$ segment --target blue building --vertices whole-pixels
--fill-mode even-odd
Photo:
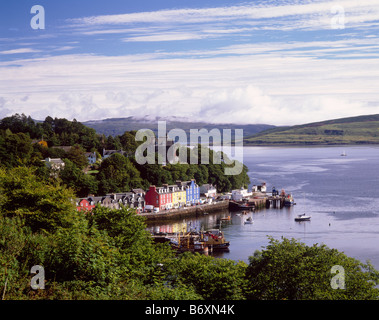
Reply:
[[[200,188],[196,183],[194,179],[193,179],[190,181],[181,182],[183,181],[177,181],[177,185],[179,186],[183,186],[185,188],[186,192],[186,204],[188,205],[195,204],[200,202]]]

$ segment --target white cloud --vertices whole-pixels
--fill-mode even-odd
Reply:
[[[123,39],[124,42],[149,42],[170,41],[177,41],[188,40],[203,39],[207,37],[206,35],[198,34],[194,33],[178,32],[167,32],[163,33],[154,34],[139,36],[135,36]]]
[[[313,29],[315,30],[331,28],[331,20],[339,13],[338,8],[342,8],[343,12],[346,16],[346,23],[347,27],[355,27],[365,23],[366,27],[378,21],[379,11],[379,7],[376,1],[370,0],[354,1],[356,0],[342,0],[338,1],[330,0],[323,0],[310,2],[306,1],[300,2],[293,1],[283,5],[275,3],[269,3],[265,5],[258,5],[254,4],[223,7],[203,8],[193,8],[171,9],[147,12],[142,12],[112,15],[101,15],[68,20],[78,26],[99,26],[130,25],[143,24],[172,26],[174,28],[179,25],[198,25],[203,26],[211,24],[216,33],[218,28],[230,27],[231,25],[253,25],[259,29],[286,30]],[[106,30],[85,31],[94,34],[107,33]],[[110,29],[108,33],[119,33],[118,29]],[[338,11],[333,11],[334,7]]]
[[[255,54],[254,50],[260,48],[245,46],[230,46],[222,49],[235,54],[218,56],[205,54],[201,59],[197,58],[168,56],[160,60],[161,53],[115,57],[88,55],[73,55],[7,62],[0,62],[1,75],[0,85],[5,92],[2,96],[9,111],[28,114],[41,119],[48,115],[80,120],[99,119],[113,117],[142,116],[147,114],[159,116],[175,115],[216,122],[288,124],[297,124],[336,117],[350,116],[376,112],[376,103],[379,99],[376,80],[379,76],[379,59],[347,59],[343,60],[317,59],[310,55],[301,56],[296,53],[285,55],[268,45],[267,49],[270,53]],[[299,50],[305,44],[297,43]],[[277,43],[277,50],[282,46]]]
[[[0,51],[0,54],[5,55],[21,54],[30,53],[36,53],[41,51],[30,48],[20,48],[18,49],[14,49],[10,50]]]
[[[0,104],[1,112],[24,112],[40,119],[48,115],[82,120],[145,115],[160,116],[175,115],[216,122],[294,124],[374,112],[379,98],[377,82],[379,75],[379,47],[377,34],[379,7],[374,0],[309,1],[291,0],[265,2],[225,7],[172,9],[113,15],[104,15],[68,20],[69,24],[58,32],[75,34],[77,41],[48,44],[48,51],[42,50],[40,58],[6,61],[0,62],[2,97]],[[100,54],[63,54],[81,47],[82,43],[95,50],[87,37],[101,35],[104,40],[113,41],[109,51],[105,41]],[[332,8],[337,5],[344,9],[346,30],[340,33],[331,31]],[[18,43],[20,48],[0,51],[3,56],[39,52],[28,45]],[[171,46],[173,41],[195,40],[202,45],[187,47]],[[292,31],[280,33],[291,40],[279,39],[271,30]],[[137,53],[120,55],[130,48]],[[301,39],[296,37],[298,30],[302,30]],[[150,53],[139,53],[139,47]],[[134,42],[146,42],[135,47]],[[60,56],[45,56],[59,52]],[[303,31],[319,31],[310,34]],[[264,30],[256,37],[255,33]],[[209,39],[223,40],[218,42]]]

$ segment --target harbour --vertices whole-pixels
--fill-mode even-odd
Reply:
[[[147,220],[147,222],[158,221],[164,221],[180,219],[190,217],[196,217],[213,212],[216,212],[224,210],[236,211],[243,210],[249,210],[253,211],[272,207],[281,209],[287,205],[286,201],[290,196],[292,200],[292,195],[288,195],[284,193],[280,195],[274,193],[272,194],[264,192],[260,192],[249,197],[243,198],[239,201],[226,199],[218,199],[209,203],[200,204],[192,206],[184,206],[184,207],[156,212],[143,212],[139,214]],[[288,207],[289,206],[293,204],[288,204]]]
[[[228,251],[212,252],[212,256],[248,262],[248,257],[267,245],[269,236],[279,239],[283,237],[296,239],[308,245],[323,244],[340,251],[363,262],[370,260],[375,268],[379,269],[379,251],[377,247],[379,240],[379,199],[376,194],[379,187],[379,148],[374,146],[368,147],[345,147],[347,156],[341,157],[341,148],[337,146],[331,147],[314,147],[310,148],[292,147],[275,148],[271,147],[244,147],[244,163],[250,168],[249,175],[253,184],[265,180],[269,191],[275,186],[280,186],[293,196],[295,205],[281,207],[271,202],[269,207],[265,205],[258,210],[231,210],[227,208],[204,215],[192,216],[159,222],[151,220],[147,221],[150,232],[181,232],[192,229],[207,230],[220,227],[230,245]],[[305,214],[312,217],[310,221],[295,221],[296,216]],[[253,224],[245,224],[246,219],[252,217]],[[220,221],[230,215],[230,221]]]
[[[243,223],[249,225],[254,223],[251,213],[272,208],[277,209],[293,206],[295,203],[291,194],[286,194],[283,188],[280,193],[273,187],[271,193],[267,193],[266,182],[259,186],[252,186],[251,192],[242,188],[241,190],[234,190],[230,193],[219,195],[216,200],[206,203],[188,207],[140,214],[146,218],[148,224],[152,223],[155,227],[149,228],[152,238],[157,242],[166,242],[170,244],[172,248],[178,252],[200,252],[206,254],[213,254],[213,252],[225,251],[229,251],[230,242],[225,239],[222,229],[224,225],[232,221],[233,217],[247,216]],[[217,220],[216,225],[212,225],[212,228],[205,231],[203,225],[200,227],[197,223],[203,218],[213,213]],[[184,221],[179,228],[169,227],[180,221]]]

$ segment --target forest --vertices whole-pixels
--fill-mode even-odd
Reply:
[[[139,165],[135,159],[135,151],[142,142],[136,142],[135,137],[136,131],[126,131],[123,135],[108,136],[97,134],[95,130],[87,127],[80,122],[48,117],[42,122],[37,122],[27,116],[17,114],[0,120],[0,167],[7,168],[23,165],[37,167],[36,174],[45,179],[52,179],[49,171],[41,160],[48,158],[61,158],[65,163],[64,168],[56,178],[66,185],[72,188],[78,197],[85,197],[89,194],[102,195],[113,192],[127,192],[134,188],[148,189],[150,185],[174,184],[177,180],[186,181],[193,179],[200,185],[210,183],[216,186],[219,192],[227,192],[235,188],[247,187],[250,182],[247,173],[248,169],[245,165],[240,175],[228,176],[224,175],[224,168],[228,166],[225,161],[219,164],[213,163],[213,151],[208,148],[210,164],[190,164],[189,159],[187,164],[169,164],[163,166],[156,164]],[[84,152],[96,152],[98,162],[89,170],[84,170],[88,165]],[[115,154],[101,162],[103,150],[124,150],[126,155]],[[191,151],[188,148],[188,160],[191,152],[200,155],[202,147],[200,146]],[[58,147],[71,146],[69,151]]]
[[[73,200],[81,193],[95,192],[105,192],[169,180],[184,179],[192,175],[203,181],[214,181],[221,190],[237,184],[248,183],[245,174],[239,178],[221,177],[223,164],[211,164],[198,168],[173,166],[140,168],[128,157],[119,156],[106,159],[98,166],[96,175],[84,174],[81,159],[82,151],[100,151],[103,147],[128,150],[136,147],[131,132],[115,137],[104,137],[75,121],[47,118],[43,123],[36,123],[30,117],[16,115],[2,120],[0,126],[0,293],[2,300],[219,300],[301,300],[342,299],[377,300],[379,296],[378,284],[379,274],[369,262],[363,263],[340,252],[322,245],[308,246],[294,239],[276,239],[269,237],[266,247],[251,253],[248,263],[189,253],[177,254],[166,244],[155,244],[146,230],[144,218],[137,214],[133,209],[125,207],[115,210],[97,206],[90,215],[77,211]],[[57,176],[50,174],[41,160],[46,156],[66,158],[66,168]],[[44,289],[32,289],[31,284],[31,267],[41,265],[45,270]],[[345,289],[334,289],[331,285],[334,275],[330,271],[334,265],[344,266],[345,275]],[[53,147],[59,145],[76,146],[67,154]],[[35,139],[46,141],[47,146],[31,142]]]

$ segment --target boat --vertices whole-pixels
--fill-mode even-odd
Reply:
[[[218,229],[210,229],[205,232],[200,234],[201,241],[205,243],[208,248],[213,249],[213,251],[218,250],[229,250],[229,248],[230,242],[225,240],[225,239],[224,235],[222,231]]]
[[[235,201],[231,200],[230,202],[229,200],[229,208],[232,210],[254,210],[255,208],[255,203],[253,202],[247,202]]]
[[[231,219],[231,217],[229,216],[225,217],[224,217],[219,220],[223,221],[230,221]]]
[[[205,242],[200,240],[199,236],[196,234],[190,233],[186,233],[188,234],[180,235],[180,234],[176,237],[174,237],[168,238],[170,244],[172,248],[178,252],[183,252],[187,251],[194,252],[202,252],[207,251],[204,249],[208,248],[208,247]]]
[[[244,223],[245,224],[253,224],[253,221],[251,217],[249,217],[249,219],[248,217]]]
[[[291,194],[287,194],[284,200],[284,206],[289,207],[294,205],[295,203],[293,198]]]
[[[344,150],[341,154],[341,156],[347,156],[346,152]]]
[[[222,231],[218,229],[211,229],[205,232],[189,232],[183,235],[179,234],[175,236],[168,237],[167,240],[173,249],[179,252],[191,251],[192,252],[209,252],[221,250],[229,250],[230,242],[225,240],[224,235]]]
[[[298,215],[295,219],[295,221],[309,221],[311,218],[311,216],[309,216],[305,215],[305,213],[301,215]]]

